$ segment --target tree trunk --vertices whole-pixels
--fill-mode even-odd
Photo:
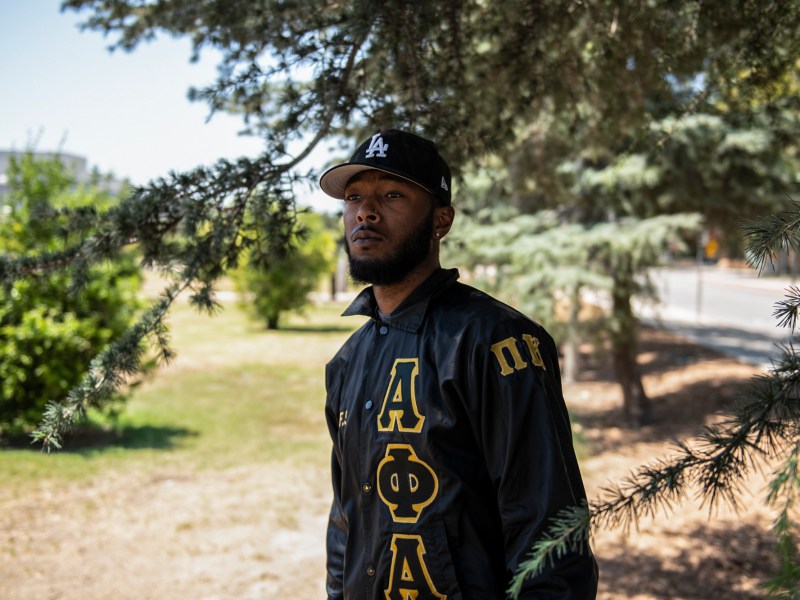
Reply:
[[[642,383],[641,376],[636,358],[636,345],[627,343],[617,339],[613,344],[612,354],[615,376],[622,389],[623,397],[623,413],[628,424],[634,427],[638,427],[648,423],[652,418],[650,401],[646,394]]]
[[[638,427],[650,422],[652,418],[651,403],[644,389],[637,360],[638,350],[638,321],[634,315],[630,303],[631,287],[615,278],[613,297],[612,355],[613,365],[616,378],[622,389],[623,397],[623,412],[628,425]]]
[[[567,384],[575,382],[577,378],[579,354],[578,351],[578,322],[580,310],[580,286],[575,286],[572,291],[570,301],[570,312],[567,324],[567,333],[564,348],[564,368],[562,374],[563,381]]]
[[[267,330],[277,330],[279,327],[279,315],[271,315],[266,318],[267,324]]]

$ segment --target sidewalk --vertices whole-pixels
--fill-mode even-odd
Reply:
[[[792,337],[785,332],[779,331],[773,338],[763,333],[749,331],[731,326],[706,324],[695,324],[683,321],[641,317],[644,324],[674,332],[694,343],[717,351],[737,359],[742,362],[760,367],[766,371],[772,366],[772,360],[780,355],[780,345],[789,345]]]
[[[729,320],[718,318],[706,311],[699,314],[694,310],[665,304],[653,305],[638,304],[635,309],[643,323],[675,332],[691,341],[767,370],[772,366],[771,360],[780,354],[780,345],[788,345],[792,340],[790,329],[780,327],[770,313],[749,315],[744,321],[735,323]],[[757,291],[768,297],[770,306],[786,297],[786,290],[799,284],[789,277],[759,276],[754,270],[728,270],[711,267],[696,271],[698,277],[702,278],[705,283]],[[653,278],[658,282],[658,274]]]

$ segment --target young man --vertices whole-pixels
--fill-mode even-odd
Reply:
[[[343,315],[365,315],[371,319],[352,335],[328,365],[326,415],[333,442],[332,472],[334,496],[327,538],[328,598],[353,600],[398,599],[501,600],[519,566],[559,510],[582,503],[585,493],[572,445],[569,419],[563,400],[555,344],[542,327],[510,307],[477,290],[457,282],[458,271],[440,268],[439,245],[453,224],[450,170],[434,143],[410,133],[387,129],[374,135],[357,149],[349,162],[329,169],[320,180],[324,193],[344,201],[344,235],[352,279],[372,285],[361,292]],[[540,576],[526,582],[521,598],[584,599],[596,597],[597,567],[590,550],[561,557]]]

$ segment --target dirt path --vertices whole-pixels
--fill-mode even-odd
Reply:
[[[4,600],[84,600],[190,598],[197,600],[311,599],[324,597],[324,532],[330,494],[328,471],[321,467],[301,472],[280,464],[187,474],[160,471],[158,475],[133,474],[124,479],[99,478],[84,485],[58,489],[42,484],[34,497],[18,498],[0,490],[0,597]],[[723,508],[709,524],[707,510],[693,504],[642,522],[639,531],[627,536],[619,531],[601,532],[593,543],[601,565],[601,599],[705,599],[718,597],[737,600],[764,597],[758,587],[774,564],[769,527],[770,516],[761,508],[764,480],[754,477],[749,510],[739,515]],[[590,446],[581,464],[590,496],[595,497],[609,481],[617,481],[635,467],[667,453],[672,439],[695,434],[717,409],[729,402],[756,370],[684,343],[664,332],[647,331],[641,354],[646,388],[655,401],[657,423],[635,432],[618,426],[620,395],[601,362],[584,369],[585,381],[566,387],[568,402],[581,423],[580,432]]]
[[[323,596],[324,542],[325,514],[328,506],[327,473],[295,472],[288,468],[272,466],[183,475],[176,473],[119,480],[103,479],[82,487],[55,490],[43,487],[36,499],[3,499],[0,544],[5,549],[0,565],[0,597],[9,600],[45,599],[86,600],[186,598],[207,599],[319,598]]]

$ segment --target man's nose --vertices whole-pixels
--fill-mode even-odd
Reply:
[[[377,223],[380,219],[380,214],[377,203],[372,196],[366,196],[360,205],[357,212],[356,217],[357,222],[362,223],[368,222],[369,223]]]

